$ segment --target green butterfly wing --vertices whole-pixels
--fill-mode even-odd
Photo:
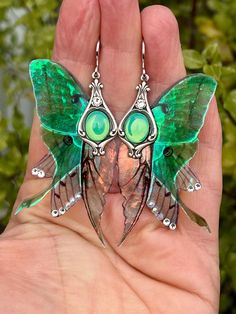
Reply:
[[[195,141],[203,125],[209,104],[214,95],[217,85],[215,79],[203,74],[197,74],[188,76],[178,82],[155,101],[152,110],[158,129],[158,135],[156,143],[175,144]]]
[[[42,126],[43,127],[48,130],[57,132],[64,135],[77,135],[77,125],[88,103],[88,97],[83,90],[80,84],[73,78],[71,74],[60,65],[50,60],[44,59],[34,60],[30,63],[29,70],[35,96],[37,112]]]
[[[33,87],[34,94],[36,102],[36,110],[40,120],[42,133],[42,139],[48,148],[49,152],[36,166],[31,172],[41,178],[44,177],[53,177],[51,184],[45,190],[29,199],[23,201],[18,208],[16,213],[20,212],[25,207],[29,208],[41,201],[50,190],[54,190],[61,181],[76,169],[81,166],[83,143],[82,139],[78,135],[77,126],[88,104],[88,97],[83,90],[79,83],[74,79],[70,73],[59,64],[47,59],[38,59],[31,62],[29,66],[29,71]],[[79,174],[78,185],[81,186],[81,176]]]
[[[51,191],[51,212],[54,217],[62,215],[78,201],[82,197],[84,201],[88,214],[90,220],[99,237],[103,241],[100,225],[100,221],[104,205],[104,196],[109,190],[112,180],[114,164],[114,145],[110,143],[110,150],[112,156],[109,163],[105,162],[104,157],[94,157],[91,151],[91,146],[85,145],[78,133],[78,124],[88,104],[89,97],[86,95],[81,86],[72,76],[69,72],[60,65],[49,60],[33,60],[30,65],[30,75],[32,82],[36,103],[37,113],[40,119],[43,141],[48,146],[49,153],[41,159],[38,163],[32,170],[32,175],[40,177],[52,177],[52,181],[48,187],[36,195],[23,201],[16,210],[16,214],[20,212],[23,208],[28,208],[33,206],[40,202]]]
[[[200,225],[207,226],[206,221],[201,217],[189,209],[184,205],[179,196],[179,190],[182,186],[178,186],[178,181],[176,177],[189,175],[189,181],[194,180],[192,177],[187,165],[194,155],[197,149],[198,135],[203,125],[208,106],[214,95],[217,85],[214,79],[208,76],[201,74],[197,74],[186,77],[178,82],[161,96],[154,104],[152,111],[158,130],[157,138],[153,145],[152,155],[151,174],[152,181],[149,191],[149,197],[147,203],[148,206],[154,208],[155,215],[162,213],[161,217],[167,225],[172,223],[171,219],[165,219],[168,215],[168,205],[163,212],[164,205],[153,198],[153,191],[156,184],[163,186],[167,194],[171,193],[173,200],[179,204],[188,215],[193,220]],[[200,184],[196,182],[196,189]],[[173,206],[171,201],[169,207]]]
[[[20,212],[23,208],[29,208],[36,205],[38,203],[52,190],[52,195],[58,186],[63,184],[67,177],[69,177],[76,171],[81,168],[82,150],[82,141],[77,137],[64,136],[64,135],[49,131],[43,128],[42,129],[42,136],[44,143],[48,146],[49,152],[37,166],[38,172],[41,174],[43,171],[43,177],[52,177],[52,181],[46,189],[31,198],[24,200],[17,209],[16,214]],[[79,170],[77,179],[78,195],[80,195],[81,191],[81,175]],[[69,190],[67,192],[68,196],[67,205],[68,209],[73,205],[69,203],[71,197],[76,197],[74,190],[72,194]],[[63,213],[59,211],[65,207],[61,205],[56,207],[56,208],[52,206],[52,212],[56,210],[58,212],[54,216],[58,216]],[[50,172],[50,168],[54,168],[52,172]],[[58,200],[62,196],[58,195]]]

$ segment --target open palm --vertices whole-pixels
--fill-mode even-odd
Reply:
[[[0,312],[8,314],[21,313],[120,313],[217,313],[219,292],[218,245],[218,220],[221,195],[221,129],[216,104],[213,100],[207,115],[205,125],[200,134],[200,144],[197,154],[191,164],[201,180],[204,189],[194,193],[187,193],[182,196],[186,204],[206,218],[212,230],[211,234],[191,222],[186,216],[181,213],[177,230],[172,232],[159,225],[153,215],[146,209],[127,240],[121,247],[116,246],[123,229],[122,197],[116,190],[108,195],[102,222],[102,227],[108,244],[104,250],[90,224],[82,200],[65,215],[56,219],[50,217],[50,197],[46,198],[35,207],[25,210],[17,216],[13,216],[6,230],[0,237],[0,270],[1,274],[0,289]],[[139,81],[141,70],[141,61],[140,50],[142,36],[146,44],[146,70],[150,77],[150,102],[156,98],[163,90],[185,75],[176,19],[166,7],[154,6],[147,8],[140,14],[137,0],[64,0],[57,27],[53,59],[67,68],[82,84],[85,88],[89,85],[94,67],[96,42],[100,38],[102,47],[100,61],[101,80],[104,85],[104,98],[118,121],[123,117],[135,98],[135,87]],[[46,149],[40,137],[39,120],[35,117],[30,142],[28,170],[17,200],[16,205],[23,199],[41,190],[47,179],[33,181],[29,171],[45,153]],[[126,152],[119,150],[119,159],[127,158]]]

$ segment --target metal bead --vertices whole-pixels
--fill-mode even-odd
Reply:
[[[150,208],[154,208],[155,204],[155,202],[153,201],[149,201],[147,204],[148,207]]]
[[[38,177],[40,178],[44,178],[45,176],[45,172],[43,170],[39,170],[38,173]]]
[[[37,176],[38,174],[38,169],[37,168],[33,168],[31,172],[33,176]]]
[[[187,189],[189,193],[190,192],[193,192],[194,191],[194,187],[191,185],[189,185]]]
[[[163,221],[163,223],[165,226],[169,226],[170,224],[170,219],[169,218],[165,218]]]
[[[58,217],[59,215],[58,211],[55,209],[51,212],[51,215],[54,217]]]
[[[81,194],[80,193],[76,193],[75,196],[75,200],[79,200],[81,198]]]
[[[171,231],[172,230],[175,230],[177,226],[176,225],[175,223],[170,223],[169,227]]]
[[[59,214],[62,215],[64,215],[66,211],[66,209],[64,208],[60,208],[59,210]]]
[[[195,189],[197,190],[201,189],[201,184],[199,182],[195,184]]]

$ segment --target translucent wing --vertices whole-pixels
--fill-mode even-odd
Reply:
[[[32,170],[32,175],[42,178],[44,177],[48,178],[52,177],[52,181],[47,188],[30,198],[22,202],[15,212],[17,213],[26,207],[31,207],[35,205],[39,202],[51,191],[51,212],[54,217],[62,215],[82,197],[84,201],[92,224],[102,241],[103,240],[100,226],[100,220],[104,204],[104,195],[107,193],[112,182],[112,178],[115,158],[114,145],[110,142],[106,157],[94,157],[91,153],[91,148],[85,144],[78,135],[78,124],[88,104],[88,97],[83,91],[79,83],[60,65],[49,60],[34,60],[30,65],[30,73],[37,105],[37,112],[40,119],[42,130],[42,137],[49,150],[48,154],[42,158]]]
[[[71,74],[60,65],[47,59],[43,59],[41,60],[33,60],[30,65],[29,70],[33,86],[36,102],[37,110],[42,126],[47,129],[53,131],[66,135],[77,135],[77,125],[88,103],[88,97],[83,90],[81,86],[71,75]]]
[[[154,186],[157,182],[164,186],[165,190],[171,194],[172,199],[180,205],[188,216],[197,223],[202,226],[208,226],[205,220],[197,214],[191,211],[181,200],[179,196],[179,189],[185,189],[191,191],[199,189],[201,186],[199,181],[188,166],[188,162],[192,159],[197,149],[198,135],[203,125],[208,106],[214,94],[216,87],[216,83],[212,78],[202,74],[196,74],[184,78],[163,94],[154,104],[152,110],[158,129],[158,135],[153,147],[151,176],[153,178],[149,191],[149,197],[154,198]],[[150,207],[149,202],[146,203]]]
[[[123,196],[125,200],[123,204],[123,213],[125,218],[124,223],[124,230],[120,243],[121,245],[137,222],[144,207],[146,203],[148,192],[150,177],[150,150],[148,147],[143,150],[142,158],[138,159],[126,158],[128,152],[127,148],[125,144],[121,144],[119,158],[119,185]]]
[[[158,136],[157,141],[160,143],[170,144],[192,142],[196,140],[203,125],[208,106],[214,95],[217,86],[216,81],[212,78],[203,74],[197,74],[188,76],[178,82],[155,101],[152,110],[158,129]]]
[[[24,208],[28,208],[34,206],[44,198],[52,189],[53,193],[66,182],[71,175],[76,171],[77,173],[77,183],[78,187],[77,196],[81,195],[81,170],[82,148],[83,144],[82,140],[78,137],[58,134],[59,133],[52,132],[42,128],[42,137],[45,143],[48,147],[50,152],[47,156],[43,158],[41,163],[37,166],[43,174],[48,174],[47,169],[47,159],[50,164],[53,157],[54,163],[53,168],[55,169],[52,181],[47,188],[37,195],[33,197],[23,201],[17,209],[16,213],[20,212]],[[58,216],[62,214],[64,206],[59,206],[56,214],[55,209],[53,205],[52,210],[53,216]],[[70,195],[71,198],[74,195]]]
[[[165,186],[153,176],[151,181],[150,190],[150,191],[147,202],[149,207],[153,210],[152,211],[158,220],[162,221],[164,225],[169,226],[170,229],[174,230],[176,227],[178,218],[179,206],[178,202],[173,198],[171,193],[170,192],[166,190]]]
[[[106,155],[101,157],[96,156],[96,157],[93,156],[91,147],[85,144],[84,152],[84,156],[82,166],[82,175],[83,173],[82,182],[82,186],[83,198],[90,221],[98,235],[104,245],[104,240],[100,224],[103,211],[105,203],[105,195],[109,190],[111,186],[113,177],[113,173],[116,166],[116,147],[114,142],[107,143]]]
[[[48,178],[52,177],[55,171],[55,162],[52,153],[48,153],[38,162],[32,170],[32,175],[40,178],[44,178],[44,177]]]

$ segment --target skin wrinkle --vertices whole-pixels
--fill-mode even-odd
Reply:
[[[185,288],[182,286],[183,287],[176,285],[175,285],[170,282],[166,281],[166,284],[170,286],[176,287],[181,290],[181,289],[184,290],[188,291],[189,292],[187,288]],[[144,274],[144,275],[148,276],[148,278],[155,280],[155,276],[151,276],[151,275],[146,273],[146,274],[144,273],[139,269],[136,270],[138,271]],[[130,266],[131,266],[135,269],[137,268],[131,263]],[[161,282],[164,280],[160,280],[160,278],[158,278],[158,282],[161,281]],[[125,262],[129,263],[128,261]],[[200,298],[200,293],[199,296]]]
[[[128,263],[134,271],[140,274],[145,277],[147,277],[153,281],[156,282],[157,278],[156,280],[155,277],[142,272],[141,270],[136,268],[133,264],[130,263],[121,256],[119,256],[124,263]],[[182,291],[183,290],[188,293],[192,293],[186,289],[177,285],[174,285],[170,283],[162,281],[163,280],[158,279],[158,282],[161,283],[166,286],[170,286],[174,288],[176,288]],[[202,299],[200,295],[196,293],[195,295],[201,299]],[[120,275],[125,279],[122,274],[120,271]],[[117,266],[113,263],[114,267],[116,267]],[[110,261],[113,262],[112,260]],[[119,271],[119,266],[118,269]],[[136,293],[138,296],[137,292]],[[117,268],[116,269],[117,271]],[[148,308],[149,310],[149,307]]]
[[[110,258],[110,260],[113,266],[114,271],[120,274],[121,278],[123,279],[125,283],[136,296],[143,301],[143,303],[146,308],[151,314],[150,309],[148,305],[144,300],[142,300],[142,296],[140,295],[139,294],[135,289],[127,280],[122,273],[119,268],[118,263],[114,263],[113,259]],[[123,256],[120,256],[114,259],[118,260],[117,259],[119,258],[123,263],[124,261],[124,266],[127,262],[121,257]],[[141,273],[135,269],[132,265],[130,265],[135,272],[137,272]],[[112,252],[115,253],[115,251]]]
[[[156,279],[155,277],[142,272],[141,270],[136,268],[133,264],[131,264],[125,260],[124,260],[122,256],[119,257],[126,263],[128,263],[132,270],[133,270],[145,278],[147,277],[156,283],[157,279],[159,284],[160,283],[165,286],[172,288],[179,289],[177,290],[183,291],[188,294],[190,293],[192,296],[192,294],[196,295],[201,301],[202,299],[206,302],[214,309],[214,305],[206,298],[205,298],[196,292],[190,291],[183,287],[166,282],[160,279],[161,278]],[[125,281],[124,275],[123,277],[122,272],[120,272],[120,274]],[[137,297],[139,295],[136,290]],[[116,267],[115,263],[114,265],[113,263],[114,267]],[[149,309],[150,309],[148,306],[146,307]],[[145,301],[144,304],[146,304]],[[152,313],[151,310],[150,313]],[[119,271],[119,266],[118,269]],[[112,260],[111,261],[112,263]],[[130,284],[129,285],[130,287]],[[132,289],[133,291],[133,288]]]
[[[125,283],[134,293],[139,299],[140,297],[140,295],[138,295],[134,288],[131,286],[130,285],[125,279],[125,278],[121,277],[124,279]],[[55,244],[55,248],[58,259],[59,262],[60,260],[59,254],[57,249],[57,245],[56,242],[57,244],[56,238],[54,234],[51,234],[52,238],[53,237]],[[103,252],[107,258],[109,258],[110,261],[112,261],[107,254],[107,251],[104,250]],[[113,268],[115,272],[118,272],[118,268],[117,270],[116,265],[113,264]],[[112,252],[114,255],[115,251],[110,246],[109,249],[112,249]],[[50,234],[49,230],[46,228],[44,229]],[[145,303],[144,301],[145,306],[148,306]],[[60,262],[58,264],[60,267]],[[120,273],[119,273],[120,275],[122,274]]]
[[[42,226],[47,232],[50,236],[53,241],[53,243],[56,254],[58,266],[60,277],[62,291],[63,297],[63,303],[64,307],[63,312],[65,314],[69,313],[67,311],[67,300],[65,291],[64,286],[64,280],[62,272],[60,271],[61,267],[62,269],[59,256],[58,251],[57,242],[54,235],[50,232],[50,229],[47,229],[44,224],[41,224],[41,228]]]

